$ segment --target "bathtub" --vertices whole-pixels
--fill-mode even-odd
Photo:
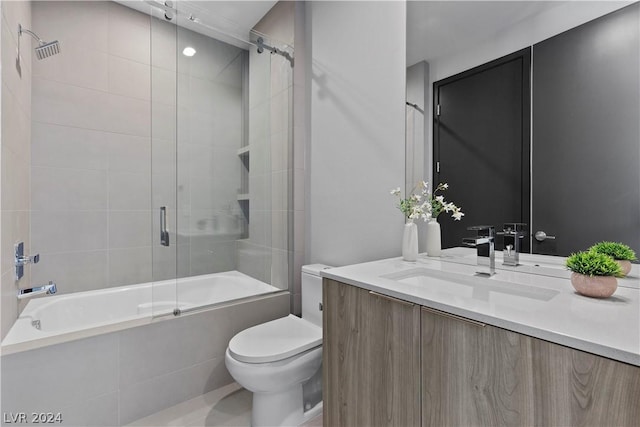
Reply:
[[[2,355],[114,331],[145,324],[160,316],[181,313],[201,308],[246,298],[282,291],[282,290],[237,271],[232,271],[184,278],[110,288],[99,290],[41,297],[31,299],[2,342]]]
[[[290,294],[236,271],[70,294],[37,297],[30,301],[2,343],[0,406],[5,414],[61,414],[63,421],[57,425],[80,426],[124,426],[156,412],[232,383],[233,379],[225,368],[224,355],[229,341],[236,333],[249,327],[288,315],[290,311]],[[182,315],[174,316],[175,301]]]

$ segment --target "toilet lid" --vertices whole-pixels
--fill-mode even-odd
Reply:
[[[264,323],[247,329],[236,334],[231,340],[228,347],[231,356],[238,361],[250,363],[264,363],[282,360],[321,345],[322,341],[322,329],[315,325],[305,320],[290,314],[289,316]]]

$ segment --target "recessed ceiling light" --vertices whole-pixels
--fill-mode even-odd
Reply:
[[[185,47],[182,53],[186,56],[189,57],[191,57],[195,55],[196,51],[193,47],[188,46],[186,47]]]

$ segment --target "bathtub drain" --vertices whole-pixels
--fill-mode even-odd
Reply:
[[[34,327],[39,330],[41,329],[41,324],[40,320],[33,320],[31,323],[33,327]]]

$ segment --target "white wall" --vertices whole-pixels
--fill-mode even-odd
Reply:
[[[431,77],[431,82],[436,81],[490,61],[545,40],[551,37],[630,4],[629,2],[611,1],[570,1],[525,20],[517,23],[494,35],[492,39],[477,45],[469,46],[466,50],[444,57],[429,61]]]
[[[407,102],[418,105],[419,109],[407,105],[406,110],[406,155],[405,164],[406,176],[405,191],[411,191],[419,180],[424,180],[432,184],[432,168],[431,161],[432,145],[428,144],[426,136],[431,132],[431,120],[425,120],[425,117],[429,117],[431,106],[430,91],[428,86],[429,76],[429,65],[423,60],[407,69],[407,83],[406,98]],[[419,250],[424,250],[426,243],[426,224],[422,221],[418,221]]]
[[[240,184],[240,162],[237,152],[241,145],[243,51],[238,48],[169,24],[114,2],[81,1],[75,2],[34,2],[33,7],[33,27],[42,37],[60,40],[62,53],[42,61],[34,61],[31,181],[32,250],[41,253],[41,262],[33,268],[33,282],[57,281],[60,294],[176,277],[176,260],[178,277],[232,270],[236,268],[236,241],[242,234],[242,222],[236,194]],[[159,206],[167,206],[171,247],[159,245]],[[189,59],[179,53],[186,44],[196,48],[197,54]]]
[[[14,279],[15,272],[13,262],[14,244],[22,240],[25,244],[25,254],[31,254],[29,213],[30,207],[30,176],[29,172],[31,157],[30,141],[31,135],[31,110],[32,38],[26,34],[21,41],[21,74],[16,67],[16,55],[18,38],[17,31],[18,23],[22,24],[24,28],[31,29],[31,2],[12,2],[2,1],[1,6],[1,31],[2,68],[1,147],[0,151],[2,175],[0,213],[2,218],[1,227],[1,244],[0,248],[2,255],[0,267],[1,300],[0,304],[1,320],[1,339],[5,336],[18,315],[18,302],[16,296],[18,287],[28,287],[31,282],[29,265],[25,270],[25,275],[18,283]]]
[[[310,84],[309,102],[310,110],[309,150],[307,154],[308,202],[306,227],[307,262],[341,265],[400,255],[403,223],[403,216],[395,207],[395,200],[389,193],[390,189],[404,184],[406,47],[406,4],[402,2],[308,2],[306,19]]]

